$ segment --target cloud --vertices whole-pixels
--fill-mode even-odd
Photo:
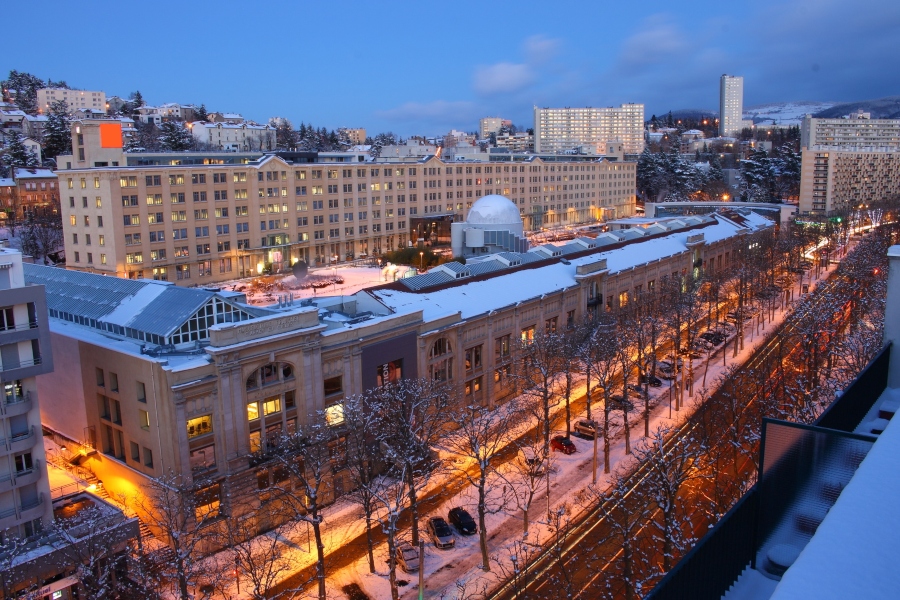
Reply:
[[[467,101],[454,101],[437,100],[426,103],[408,102],[394,108],[375,111],[375,115],[383,120],[404,122],[427,121],[451,121],[458,120],[463,121],[471,119],[473,115],[478,114],[478,109],[474,103]]]
[[[473,80],[473,87],[476,93],[483,95],[491,95],[503,93],[513,93],[528,87],[535,79],[535,75],[530,65],[502,62],[493,65],[476,67]]]
[[[523,45],[523,50],[528,63],[534,65],[540,65],[546,63],[558,54],[561,45],[560,40],[547,37],[543,35],[535,35],[526,39]]]
[[[623,42],[619,61],[622,68],[631,69],[658,65],[664,63],[672,63],[674,57],[680,55],[688,49],[688,43],[684,40],[690,39],[688,35],[681,32],[671,16],[663,14],[657,14],[647,18],[640,29]]]

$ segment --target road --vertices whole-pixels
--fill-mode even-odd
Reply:
[[[616,539],[615,529],[603,515],[614,509],[608,501],[581,515],[556,542],[545,547],[542,553],[527,566],[521,576],[507,582],[488,597],[493,600],[564,597],[567,591],[575,598],[626,597],[622,567],[622,539]],[[842,291],[842,275],[834,275],[818,287],[821,291],[794,313],[753,352],[736,376],[747,379],[746,373],[762,371],[771,374],[763,387],[751,386],[748,380],[735,382],[735,388],[755,390],[743,397],[742,413],[751,410],[754,404],[780,385],[782,357],[789,359],[801,349],[796,327],[814,313],[833,309],[835,295],[827,293]],[[677,430],[668,441],[670,445],[690,436],[712,416],[708,414],[721,398],[715,396],[699,407],[688,421]],[[630,493],[624,496],[625,511],[636,512],[647,476],[647,465],[640,465],[625,480]],[[641,525],[633,535],[651,564],[661,564],[657,543],[650,540],[647,531],[654,514]],[[697,509],[699,502],[687,502],[696,509],[688,517],[694,537],[700,538],[711,525],[707,511]],[[684,487],[683,492],[699,498],[708,497],[714,484],[710,478],[697,478],[694,485]],[[737,472],[739,478],[755,477],[756,467],[745,455],[737,470],[730,465],[720,465],[719,473]],[[835,315],[848,316],[840,303]]]

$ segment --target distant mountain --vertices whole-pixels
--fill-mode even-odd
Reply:
[[[835,104],[826,109],[822,109],[814,114],[815,117],[824,118],[839,118],[852,113],[861,111],[870,113],[872,119],[896,119],[900,118],[900,96],[890,96],[877,99],[846,103]]]
[[[744,120],[751,120],[756,124],[799,125],[806,114],[814,114],[830,110],[838,104],[834,102],[795,101],[791,102],[771,103],[744,108],[743,115]]]

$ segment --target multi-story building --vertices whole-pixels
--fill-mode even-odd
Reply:
[[[479,135],[480,139],[488,139],[493,132],[495,134],[500,132],[500,130],[505,123],[509,124],[511,122],[498,117],[486,117],[479,120]]]
[[[799,214],[814,214],[825,215],[889,199],[896,196],[900,179],[900,150],[879,152],[847,148],[831,150],[817,148],[803,148],[801,163],[801,180],[799,202]]]
[[[534,136],[525,132],[520,132],[513,134],[496,135],[496,147],[508,149],[513,152],[534,152]]]
[[[644,150],[644,104],[623,104],[619,107],[595,108],[542,108],[534,107],[534,144],[536,153],[579,153],[598,154],[604,152],[608,142],[619,141],[623,143],[627,154],[638,154]]]
[[[809,148],[843,150],[849,149],[882,152],[893,152],[900,151],[900,119],[869,119],[869,113],[860,112],[838,119],[821,119],[806,115],[803,119],[801,127],[801,148]]]
[[[54,352],[66,365],[40,382],[46,426],[98,452],[87,454],[83,464],[93,470],[111,493],[128,494],[151,477],[174,473],[195,488],[204,507],[228,514],[230,504],[252,505],[259,530],[271,529],[280,519],[271,487],[286,479],[273,457],[281,433],[294,431],[321,413],[340,441],[345,397],[376,387],[385,370],[403,377],[446,381],[460,398],[490,406],[516,394],[517,341],[530,339],[537,328],[555,329],[573,326],[591,312],[618,309],[637,289],[651,290],[668,277],[695,277],[702,269],[724,269],[749,235],[771,228],[772,223],[748,211],[678,219],[640,229],[606,233],[566,244],[484,256],[463,266],[454,261],[418,276],[364,290],[350,296],[308,299],[298,305],[288,302],[263,308],[245,305],[243,294],[183,288],[149,280],[135,281],[37,265],[26,265],[26,282],[46,286]],[[325,502],[349,489],[350,483],[338,466],[333,479],[325,488]],[[500,206],[494,197],[486,208],[516,214],[516,205]],[[474,209],[486,220],[492,216],[476,204]],[[336,444],[335,465],[343,462]]]
[[[0,180],[9,182],[9,187],[3,185],[4,191],[0,192],[0,208],[7,213],[8,217],[13,217],[19,220],[24,219],[28,213],[44,214],[58,210],[59,202],[58,178],[56,173],[47,169],[35,168],[15,168],[13,172],[13,177],[8,180]]]
[[[740,134],[743,124],[743,77],[723,74],[720,79],[720,85],[719,136],[724,137],[736,137]]]
[[[269,125],[255,125],[247,123],[233,124],[223,122],[213,123],[198,121],[188,125],[194,137],[199,142],[221,150],[238,152],[257,151],[261,152],[274,150],[276,146],[276,133],[275,128]]]
[[[366,128],[342,128],[338,131],[344,134],[353,146],[365,144],[366,136]]]
[[[360,156],[350,153],[213,154],[125,155],[116,121],[73,122],[73,156],[58,160],[67,267],[133,278],[154,278],[186,285],[204,284],[285,269],[301,260],[317,266],[377,254],[408,245],[410,217],[449,214],[464,220],[473,201],[488,194],[502,194],[517,205],[528,229],[586,223],[626,216],[634,213],[636,163],[619,160],[601,160],[594,156],[541,157],[507,154],[485,162],[447,163],[433,156],[407,162],[359,163]]]
[[[79,109],[97,109],[105,112],[107,108],[105,91],[92,91],[57,88],[42,88],[37,90],[37,100],[38,108],[41,112],[46,113],[54,102],[62,100],[66,102],[70,112]]]
[[[857,113],[842,119],[819,119],[805,116],[801,128],[801,179],[799,209],[802,214],[828,214],[888,199],[896,195],[900,177],[900,119],[869,119],[867,113]]]
[[[36,378],[53,370],[50,336],[44,286],[26,285],[21,252],[6,248],[0,249],[0,355],[0,377],[4,390],[0,405],[0,511],[0,531],[10,531],[21,537],[35,536],[52,518],[49,483],[47,475]]]

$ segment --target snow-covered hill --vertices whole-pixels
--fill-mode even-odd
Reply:
[[[800,125],[804,115],[817,113],[829,109],[839,103],[833,102],[809,101],[797,101],[793,102],[770,103],[745,108],[743,114],[745,120],[752,120],[756,124],[768,124],[789,125]]]

